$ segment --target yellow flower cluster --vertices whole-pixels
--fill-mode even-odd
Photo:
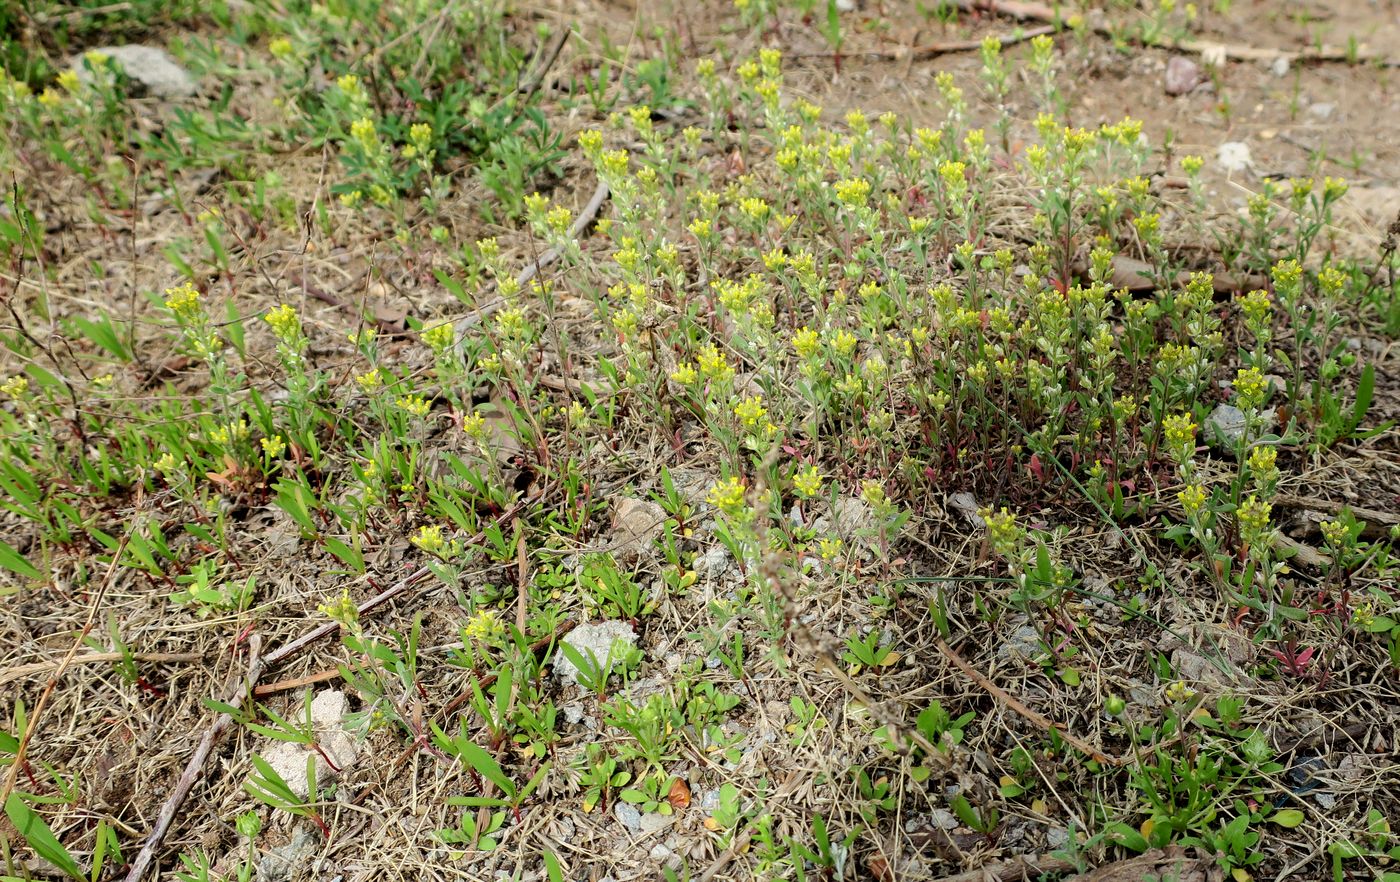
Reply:
[[[300,320],[295,309],[289,304],[281,304],[268,312],[265,316],[265,320],[271,327],[277,338],[284,344],[293,345],[299,338],[301,331]]]
[[[729,477],[720,480],[712,486],[707,495],[707,502],[731,518],[737,518],[744,514],[746,509],[746,489],[743,483],[736,477]]]

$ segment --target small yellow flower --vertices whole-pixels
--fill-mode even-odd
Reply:
[[[451,323],[443,323],[423,331],[421,335],[422,340],[436,355],[441,356],[450,349],[455,342],[455,331]]]
[[[275,39],[270,42],[268,47],[269,51],[275,58],[282,59],[290,57],[294,51],[294,47],[289,39],[284,37]]]
[[[751,429],[757,428],[767,415],[768,411],[763,405],[761,396],[748,396],[734,407],[734,415],[739,418],[742,425]]]
[[[1182,703],[1190,700],[1195,697],[1196,692],[1183,681],[1177,680],[1168,685],[1165,690],[1165,696],[1168,701],[1174,703]]]
[[[357,606],[351,598],[347,589],[343,589],[338,597],[327,598],[323,603],[318,606],[318,610],[332,620],[347,628],[352,628],[357,625],[359,612]]]
[[[1236,517],[1244,543],[1252,545],[1260,539],[1269,528],[1272,508],[1271,504],[1262,500],[1256,495],[1252,495],[1239,505],[1236,513]]]
[[[264,454],[270,459],[279,459],[286,449],[286,444],[283,438],[279,434],[274,436],[261,438],[259,442]]]
[[[819,553],[822,559],[828,561],[835,560],[841,553],[844,547],[844,543],[842,539],[833,537],[829,538],[824,537],[819,540]]]
[[[696,384],[699,379],[699,373],[694,365],[688,362],[680,364],[670,375],[671,379],[683,386],[691,386]]]
[[[820,336],[818,332],[805,326],[795,332],[792,341],[795,350],[802,359],[811,359],[820,350]]]
[[[1197,427],[1189,414],[1175,414],[1167,417],[1161,422],[1169,454],[1179,463],[1184,463],[1189,460],[1194,452]]]
[[[836,352],[845,357],[849,357],[854,351],[858,341],[856,337],[850,332],[844,329],[837,330],[832,338],[832,345]]]
[[[477,612],[468,622],[463,631],[464,637],[479,642],[490,642],[504,632],[504,627],[495,611],[488,609],[484,609]]]
[[[811,465],[798,470],[793,474],[793,481],[794,487],[798,494],[805,498],[815,497],[820,493],[822,485],[822,478],[816,466]]]
[[[1350,531],[1346,524],[1338,520],[1323,521],[1320,526],[1325,542],[1333,548],[1342,548],[1350,536]]]
[[[464,433],[475,440],[480,441],[485,437],[486,431],[486,420],[481,414],[473,412],[464,415],[462,419],[462,428]]]
[[[746,488],[738,478],[730,477],[721,480],[712,486],[707,495],[707,501],[726,515],[730,517],[737,517],[744,513],[746,506],[745,498]]]
[[[1260,370],[1256,367],[1249,367],[1237,371],[1234,386],[1240,408],[1244,410],[1252,410],[1261,406],[1266,398],[1268,385]]]
[[[415,535],[410,540],[412,544],[431,555],[439,555],[447,544],[442,535],[442,527],[435,525],[421,527]]]
[[[268,312],[265,317],[265,321],[272,327],[274,333],[280,341],[289,345],[295,342],[299,336],[301,331],[300,320],[295,309],[289,304],[281,304]]]
[[[379,390],[383,385],[383,378],[381,373],[378,368],[373,368],[355,377],[355,381],[359,388],[366,393],[373,393]]]
[[[57,84],[64,90],[70,93],[76,92],[81,86],[81,81],[77,73],[71,70],[66,70],[58,75],[57,80]]]
[[[29,382],[25,376],[16,375],[12,377],[0,384],[0,393],[12,399],[19,399],[25,396],[29,387]]]
[[[431,411],[431,403],[423,397],[418,395],[410,395],[397,398],[394,403],[402,409],[417,417],[424,417]]]
[[[1003,506],[998,512],[988,507],[983,507],[978,513],[985,523],[989,542],[995,551],[1005,557],[1009,557],[1018,550],[1023,532],[1021,527],[1017,524],[1016,515]]]
[[[1196,516],[1203,508],[1207,499],[1207,495],[1203,487],[1198,484],[1191,484],[1177,494],[1177,495],[1185,513],[1188,518]]]
[[[186,319],[198,311],[200,294],[192,285],[187,282],[177,287],[168,288],[165,293],[164,305],[179,319]]]

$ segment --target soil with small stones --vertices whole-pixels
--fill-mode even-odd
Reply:
[[[371,735],[323,813],[334,836],[297,853],[292,879],[543,878],[539,852],[553,850],[576,879],[650,879],[682,861],[696,879],[751,879],[755,845],[723,842],[707,827],[722,781],[738,781],[746,799],[765,789],[780,834],[808,839],[814,813],[857,827],[851,806],[870,796],[846,771],[859,760],[898,782],[901,813],[880,816],[834,878],[935,879],[1060,847],[1083,820],[1074,788],[1096,786],[1063,752],[1033,751],[1030,773],[1043,796],[1032,809],[1009,812],[990,836],[972,832],[946,810],[956,792],[993,805],[1011,753],[1045,735],[962,673],[935,648],[934,582],[913,584],[881,621],[859,621],[840,597],[805,591],[797,614],[819,637],[863,626],[896,634],[901,659],[861,681],[883,713],[911,715],[935,699],[954,712],[977,711],[973,732],[919,794],[897,756],[876,746],[873,713],[797,645],[786,646],[797,684],[830,726],[794,740],[794,678],[765,665],[732,686],[744,702],[726,725],[745,745],[734,759],[697,752],[672,765],[691,793],[670,818],[625,824],[609,805],[585,813],[573,775],[552,774],[490,852],[445,850],[431,835],[461,815],[444,800],[463,791],[431,751],[387,731]],[[131,679],[109,664],[73,665],[55,685],[20,782],[24,790],[54,794],[45,766],[78,779],[63,840],[89,850],[96,816],[111,817],[130,859],[213,715],[202,700],[233,695],[248,664],[246,628],[256,627],[268,652],[322,622],[316,605],[348,586],[359,601],[409,575],[418,564],[406,511],[387,517],[368,564],[374,582],[333,575],[335,560],[311,548],[263,493],[232,517],[242,572],[258,575],[258,616],[199,620],[167,603],[171,581],[121,570],[106,587],[90,633],[106,647],[109,620],[133,652],[198,652],[200,664],[137,664]],[[1245,675],[1254,648],[1226,625],[1234,611],[1201,589],[1199,574],[1181,560],[1164,562],[1161,576],[1181,589],[1132,623],[1112,604],[1086,599],[1074,610],[1098,638],[1079,691],[1072,691],[1014,649],[1020,621],[971,622],[950,641],[968,663],[1005,691],[1092,744],[1130,749],[1099,709],[1104,694],[1123,694],[1144,712],[1161,704],[1156,658],[1198,673],[1199,688],[1248,700],[1308,821],[1293,835],[1272,835],[1255,878],[1330,879],[1331,865],[1319,844],[1354,833],[1371,807],[1400,824],[1397,691],[1394,674],[1355,657],[1330,658],[1330,679],[1259,682]],[[1224,220],[1266,179],[1322,174],[1345,176],[1353,187],[1337,219],[1336,247],[1374,254],[1400,206],[1400,71],[1365,64],[1230,62],[1178,96],[1166,94],[1167,49],[1120,48],[1096,35],[1058,38],[1070,122],[1082,126],[1140,117],[1155,144],[1170,133],[1175,154],[1214,157],[1222,142],[1246,143],[1253,165],[1230,176],[1208,169],[1208,195]],[[583,0],[529,13],[591,34],[603,29],[640,59],[660,53],[655,27],[674,28],[682,72],[719,50],[725,60],[769,45],[785,49],[785,92],[823,104],[829,113],[895,111],[917,126],[943,119],[933,78],[945,69],[972,83],[981,69],[975,50],[913,60],[906,48],[1015,32],[1016,22],[975,14],[946,27],[919,15],[912,4],[864,3],[841,19],[849,35],[838,61],[816,29],[787,12],[767,33],[748,35],[727,4],[630,5]],[[245,316],[295,297],[314,331],[312,356],[321,368],[345,376],[357,364],[347,338],[361,306],[393,333],[405,317],[453,318],[461,307],[436,280],[425,230],[406,251],[357,240],[309,241],[233,213],[229,218],[246,250],[238,259],[237,294]],[[158,291],[175,281],[160,248],[195,229],[189,215],[159,200],[114,227],[91,224],[75,184],[45,218],[54,315],[143,315],[142,291]],[[1400,52],[1400,17],[1394,2],[1272,3],[1238,0],[1227,16],[1207,16],[1203,39],[1290,51],[1321,41]],[[1342,504],[1400,512],[1400,432],[1392,429],[1310,464],[1300,482],[1283,488],[1283,532],[1306,546],[1320,545],[1319,522]],[[205,847],[227,872],[245,847],[232,823],[255,805],[241,788],[261,739],[240,728],[218,745],[160,852],[161,878],[173,878],[178,854]],[[479,672],[446,663],[461,636],[463,608],[446,588],[408,591],[372,617],[381,634],[421,621],[424,662],[415,710],[455,732],[457,704]],[[49,584],[2,600],[3,668],[62,656],[91,614],[90,575],[60,556]],[[633,694],[662,687],[685,663],[707,664],[688,636],[707,600],[732,595],[741,577],[713,552],[691,594],[667,598],[639,628],[645,661]],[[950,497],[918,503],[902,572],[928,578],[990,572],[972,516]],[[1064,540],[1087,589],[1106,594],[1148,575],[1129,549],[1154,543],[1155,525],[1111,531],[1092,518],[1068,518]],[[617,458],[589,476],[598,494],[656,492],[658,464],[691,470],[697,505],[714,473],[619,437]],[[550,682],[551,697],[562,709],[555,768],[562,770],[600,736],[597,704],[575,687]],[[1400,350],[1395,341],[1358,332],[1352,348],[1377,367],[1372,422],[1400,419]],[[153,324],[139,326],[142,366],[126,393],[197,382]],[[495,235],[520,264],[534,252],[521,230],[484,224],[471,204],[486,193],[467,183],[446,222],[453,243]],[[302,208],[327,197],[321,157],[295,151],[271,159]],[[331,671],[345,659],[330,639],[263,674],[263,683]],[[585,110],[562,110],[565,76],[545,86],[552,125],[566,138],[599,122]],[[592,175],[568,163],[560,180],[543,182],[554,199],[577,210],[592,191]],[[290,854],[302,822],[267,811],[257,850]],[[598,43],[580,38],[567,47],[558,71],[585,72],[597,65]],[[34,708],[45,688],[44,676],[0,683],[6,702]],[[472,591],[508,585],[512,564],[481,564],[466,577]],[[421,346],[390,335],[385,359],[428,368]],[[222,179],[176,181],[209,204],[225,204]],[[265,112],[265,83],[234,99],[231,112],[257,116]],[[636,540],[599,518],[590,527],[596,547]],[[33,533],[6,513],[0,526],[9,543],[26,552]],[[135,494],[109,515],[146,518],[150,502]],[[1018,82],[1011,99],[1018,118],[1033,116],[1035,105]],[[249,350],[272,352],[270,332],[249,323]],[[296,689],[263,699],[283,714],[295,710]],[[862,575],[875,583],[889,573],[889,562],[871,561]],[[1221,878],[1207,860],[1180,878]],[[641,581],[650,586],[659,561],[641,556]],[[697,96],[686,74],[678,74],[677,93]],[[109,273],[93,280],[85,269],[100,258]],[[695,551],[719,548],[701,529]],[[31,305],[38,292],[21,288],[17,305]],[[16,854],[23,843],[8,825],[3,831]]]

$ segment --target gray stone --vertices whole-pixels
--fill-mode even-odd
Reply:
[[[158,47],[138,45],[100,47],[96,50],[108,56],[113,64],[121,68],[132,81],[139,84],[152,96],[162,98],[188,97],[197,91],[197,82],[166,50]],[[91,77],[80,56],[72,62],[72,69],[85,81]]]
[[[1281,56],[1272,61],[1270,65],[1270,72],[1276,77],[1280,78],[1285,76],[1289,73],[1291,66],[1290,61],[1287,57]]]
[[[1046,833],[1046,839],[1048,847],[1056,849],[1061,848],[1067,844],[1069,840],[1069,833],[1066,828],[1057,826],[1047,828]]]
[[[616,819],[630,832],[635,834],[640,831],[642,817],[640,811],[628,803],[619,800],[614,803],[613,812]]]
[[[935,827],[947,831],[955,829],[959,824],[957,818],[947,809],[936,808],[931,811],[930,821]]]
[[[1308,112],[1319,120],[1327,120],[1331,118],[1335,111],[1335,104],[1328,102],[1322,102],[1309,105]]]
[[[635,647],[637,638],[631,625],[625,621],[611,620],[581,625],[575,628],[564,638],[564,642],[588,659],[590,651],[600,664],[607,665],[610,659],[616,660],[620,653],[614,651],[614,646],[620,643],[627,648]],[[554,668],[555,674],[564,682],[579,684],[579,670],[562,652],[555,655]]]
[[[1222,403],[1217,406],[1206,419],[1204,428],[1208,442],[1218,446],[1232,449],[1240,443],[1245,431],[1245,413],[1232,405]],[[1262,412],[1260,423],[1254,427],[1256,432],[1263,432],[1274,425],[1275,411],[1271,408]]]
[[[654,812],[650,812],[642,815],[640,819],[640,832],[644,834],[654,833],[667,827],[671,824],[672,820],[670,817]]]
[[[1041,650],[1040,646],[1041,640],[1038,632],[1031,624],[1023,624],[1014,631],[1009,637],[997,650],[997,656],[1001,659],[1011,659],[1029,662],[1033,661],[1039,657]]]
[[[256,874],[259,882],[280,882],[305,876],[304,867],[314,856],[318,850],[317,837],[305,828],[299,827],[289,842],[281,846],[271,849],[261,856],[256,865]]]
[[[843,497],[836,500],[834,511],[837,527],[842,537],[848,540],[868,533],[876,527],[876,518],[874,509],[860,497]]]
[[[621,496],[615,500],[612,527],[613,531],[612,540],[619,558],[630,561],[650,553],[654,541],[660,534],[667,517],[661,506],[654,502]]]
[[[298,796],[304,798],[309,795],[307,775],[307,761],[310,756],[315,765],[316,782],[318,787],[328,784],[349,770],[358,759],[358,743],[351,733],[345,730],[343,723],[348,704],[345,694],[337,690],[324,690],[314,697],[311,707],[311,721],[320,749],[331,762],[325,762],[321,755],[298,743],[279,741],[273,741],[260,755],[287,783]],[[300,707],[295,707],[288,718],[294,722],[303,712]]]
[[[1199,66],[1192,60],[1183,56],[1174,56],[1167,62],[1164,79],[1164,88],[1168,95],[1177,96],[1185,94],[1196,88],[1203,80],[1202,72]]]
[[[719,545],[715,545],[694,559],[692,567],[699,578],[712,579],[718,579],[729,571],[733,565],[733,561],[727,549]]]
[[[1246,143],[1235,141],[1221,143],[1217,149],[1217,162],[1223,170],[1230,173],[1249,170],[1253,166],[1251,151]]]

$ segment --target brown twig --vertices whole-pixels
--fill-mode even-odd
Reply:
[[[1173,49],[1207,56],[1216,55],[1239,60],[1265,61],[1284,60],[1300,62],[1366,62],[1388,67],[1400,67],[1400,58],[1392,58],[1376,52],[1350,51],[1346,49],[1326,46],[1305,48],[1300,50],[1284,50],[1254,47],[1246,45],[1186,39],[1158,44],[1157,48]],[[954,0],[961,11],[988,13],[1021,20],[1046,22],[1059,27],[1080,13],[1064,7],[1056,9],[1046,4],[1019,0]],[[1104,24],[1093,24],[1093,30],[1101,35],[1122,37]]]
[[[332,680],[340,676],[340,668],[323,670],[306,676],[285,679],[266,684],[257,685],[253,691],[253,695],[260,698],[277,693]]]
[[[1123,759],[1109,756],[1068,731],[1064,727],[1033,710],[998,686],[971,666],[941,638],[935,638],[935,645],[944,656],[965,675],[1000,702],[1027,720],[1043,730],[1056,732],[1062,739],[1085,755],[1101,763],[1117,767],[1123,765]]]
[[[1061,873],[1074,870],[1076,866],[1062,859],[1048,856],[1023,855],[1008,860],[986,865],[950,876],[940,878],[937,882],[1006,882],[1030,878],[1039,874]]]
[[[200,661],[204,656],[199,653],[182,653],[154,652],[146,653],[92,652],[57,661],[42,661],[23,664],[0,671],[0,684],[54,670],[66,663],[67,666],[128,660],[151,663],[183,663]]]
[[[139,882],[152,862],[180,806],[202,774],[202,767],[217,740],[234,721],[230,713],[221,713],[205,732],[172,791],[159,811],[154,827],[131,866],[125,882]],[[249,637],[249,661],[246,674],[240,679],[236,688],[229,690],[227,703],[235,709],[239,707],[260,675],[263,661],[260,655],[261,635],[255,632]]]
[[[328,622],[317,627],[270,653],[264,661],[265,668],[274,668],[316,641],[338,630],[341,626],[336,622]],[[412,588],[432,574],[431,570],[425,566],[415,571],[400,582],[356,607],[362,616]],[[495,518],[493,525],[498,525],[515,518],[525,504],[522,500]],[[486,537],[483,530],[469,540],[468,545],[480,543]]]
[[[941,41],[893,50],[856,52],[840,55],[845,58],[857,57],[877,61],[922,61],[946,54],[980,50],[984,44],[982,39]],[[1023,29],[998,37],[1003,47],[1026,41],[1039,36],[1055,33],[1057,28],[1049,24]],[[838,53],[826,52],[803,53],[801,57],[835,58]]]
[[[594,220],[610,192],[608,186],[599,181],[589,201],[582,210],[570,228],[569,233],[570,238],[577,238]],[[501,308],[505,303],[504,299],[499,297],[476,308],[459,319],[456,324],[457,333],[461,334],[472,328]],[[516,282],[522,287],[542,270],[557,261],[561,255],[558,249],[552,248],[542,253],[539,258],[526,266],[516,277]]]

